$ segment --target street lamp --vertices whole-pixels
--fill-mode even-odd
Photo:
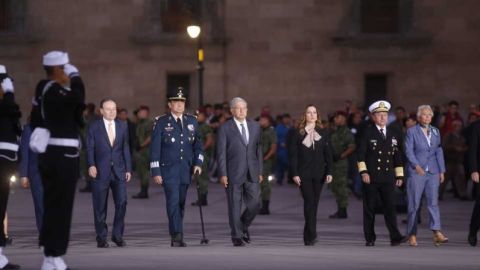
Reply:
[[[201,27],[197,25],[191,25],[187,27],[187,32],[190,37],[190,38],[198,40],[197,41],[197,58],[198,62],[197,66],[198,76],[198,99],[199,107],[203,106],[203,74],[204,68],[203,64],[204,58],[204,53],[202,44],[201,33]]]

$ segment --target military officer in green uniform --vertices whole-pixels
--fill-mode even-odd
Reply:
[[[275,131],[271,124],[271,119],[267,116],[262,115],[259,119],[259,121],[262,131],[260,140],[260,144],[262,148],[263,154],[263,179],[265,180],[260,183],[261,189],[262,207],[259,212],[260,215],[270,215],[269,206],[271,194],[271,185],[269,177],[273,174],[273,169],[275,162],[275,157],[277,146],[277,139]]]
[[[197,114],[197,119],[199,126],[199,130],[202,142],[204,155],[204,160],[201,169],[202,173],[198,176],[197,180],[198,190],[197,188],[198,196],[198,200],[192,203],[193,207],[199,205],[206,206],[208,205],[207,194],[208,196],[209,173],[209,162],[213,156],[214,148],[214,135],[213,130],[206,122],[207,118],[205,112],[201,111]]]
[[[136,113],[138,121],[136,127],[136,138],[137,136],[136,148],[134,154],[135,169],[140,182],[141,191],[136,195],[132,196],[132,198],[137,199],[148,199],[148,192],[150,175],[149,164],[149,147],[151,140],[151,135],[153,126],[153,122],[149,118],[149,107],[144,105],[139,107]]]
[[[331,135],[331,143],[333,151],[334,162],[333,171],[333,177],[335,180],[329,185],[336,199],[337,207],[337,212],[328,217],[332,219],[343,219],[347,218],[347,212],[349,192],[347,183],[348,167],[348,157],[355,151],[355,142],[354,137],[347,125],[347,113],[343,111],[337,111],[334,118],[334,129]]]

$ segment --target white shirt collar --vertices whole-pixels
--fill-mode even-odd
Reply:
[[[381,130],[383,129],[383,134],[386,135],[386,125],[385,127],[381,127],[378,125],[376,125],[377,128],[379,132],[382,132]]]
[[[183,113],[182,115],[177,117],[175,114],[171,113],[171,114],[175,121],[177,121],[177,119],[180,119],[183,123]]]
[[[237,119],[234,117],[233,118],[235,122],[238,126],[241,124],[245,124],[243,125],[247,126],[246,123],[246,119],[245,119],[241,122]]]
[[[111,123],[114,127],[115,124],[115,120],[108,120],[104,118],[103,119],[105,126],[107,126]]]

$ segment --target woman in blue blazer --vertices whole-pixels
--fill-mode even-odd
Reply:
[[[433,240],[435,245],[448,242],[448,238],[443,235],[441,231],[440,213],[438,205],[438,192],[440,183],[444,181],[445,165],[443,151],[441,147],[441,140],[440,133],[438,129],[430,125],[433,115],[433,109],[428,105],[420,105],[417,111],[418,124],[408,129],[405,144],[405,149],[408,162],[407,167],[407,174],[408,220],[407,231],[410,246],[417,246],[416,234],[417,230],[418,209],[423,195],[426,197],[430,221],[430,228],[433,232]]]

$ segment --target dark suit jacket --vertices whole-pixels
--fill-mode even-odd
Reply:
[[[293,176],[299,176],[302,178],[319,178],[323,179],[326,175],[332,175],[333,158],[329,135],[327,131],[328,130],[316,128],[317,133],[321,136],[320,140],[315,142],[314,149],[313,147],[307,148],[302,142],[306,136],[306,132],[303,136],[297,128],[291,134],[291,144],[289,148],[290,154],[290,169]]]
[[[261,130],[260,126],[257,122],[247,119],[247,124],[249,135],[249,142],[247,146],[242,138],[240,131],[232,117],[219,128],[217,135],[217,143],[216,147],[217,153],[218,172],[220,177],[227,176],[229,183],[238,184],[244,183],[247,179],[247,175],[251,175],[249,181],[254,182],[258,182],[263,169],[263,159],[262,148],[260,144]]]
[[[108,180],[108,178],[112,169],[118,179],[125,179],[126,172],[131,172],[131,156],[129,148],[128,129],[126,123],[115,119],[115,140],[112,148],[110,144],[106,128],[102,118],[92,122],[89,126],[87,136],[87,160],[88,166],[95,166],[97,169],[97,180]]]
[[[394,183],[395,179],[403,179],[404,175],[403,169],[402,154],[400,151],[401,143],[401,135],[397,134],[395,130],[387,127],[386,132],[386,139],[384,140],[380,132],[374,124],[365,129],[360,142],[357,154],[358,154],[358,168],[360,173],[369,173],[372,183]]]
[[[479,172],[480,170],[480,120],[477,120],[477,121],[471,124],[471,133],[469,134],[468,147],[468,154],[469,166],[470,173],[475,172]]]

